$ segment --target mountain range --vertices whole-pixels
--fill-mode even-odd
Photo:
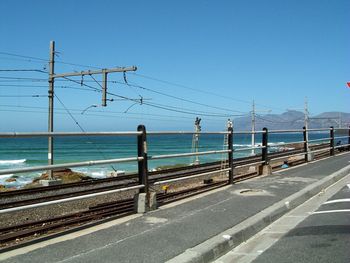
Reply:
[[[256,114],[256,130],[261,130],[264,126],[271,130],[284,129],[301,129],[305,124],[305,117],[303,112],[292,110],[290,110],[281,114],[267,114],[263,115],[259,114]],[[338,112],[326,112],[313,116],[309,116],[309,128],[328,128],[332,126],[336,128],[337,127],[349,127],[350,123],[350,113]],[[234,125],[235,129],[240,130],[251,130],[252,120],[250,115],[245,117],[234,118]]]

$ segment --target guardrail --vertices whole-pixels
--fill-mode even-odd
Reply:
[[[138,187],[133,186],[120,189],[118,192],[138,189],[140,193],[144,193],[148,194],[150,191],[148,161],[164,159],[221,154],[226,156],[228,164],[215,171],[203,172],[189,176],[172,179],[155,181],[152,185],[158,185],[200,177],[208,175],[214,175],[220,173],[228,173],[228,184],[234,183],[234,169],[248,166],[257,165],[261,166],[269,165],[270,161],[284,159],[294,156],[303,156],[306,162],[310,160],[310,155],[315,153],[329,151],[330,156],[334,155],[336,149],[341,150],[350,150],[350,128],[334,128],[308,129],[278,130],[269,131],[266,127],[261,131],[255,131],[253,134],[257,134],[261,135],[261,145],[236,149],[233,146],[234,136],[241,134],[252,134],[250,131],[235,131],[230,126],[227,131],[211,132],[169,131],[156,131],[146,132],[146,127],[143,125],[139,125],[137,131],[129,132],[47,132],[22,133],[12,132],[0,133],[0,138],[54,137],[95,136],[137,136],[137,157],[97,160],[69,163],[37,166],[21,168],[7,169],[0,170],[0,175],[49,170],[64,168],[90,166],[127,162],[138,162]],[[156,135],[160,136],[167,135],[186,135],[201,135],[210,134],[227,136],[227,149],[221,150],[202,151],[186,153],[156,155],[148,156],[147,135]],[[274,146],[269,143],[269,135],[280,134],[286,133],[300,133],[304,139],[293,142],[278,143],[279,146],[293,145],[298,144],[302,145],[300,152],[281,152],[281,155],[273,155],[269,150]],[[255,156],[262,159],[254,159],[250,162],[241,164],[234,166],[233,160],[235,152],[242,152],[254,149],[260,149],[262,153]],[[327,137],[308,140],[308,132],[327,132]],[[326,142],[330,146],[319,149],[315,149],[316,142]],[[347,144],[335,145],[335,140],[348,138]],[[335,132],[340,130],[349,132],[347,136],[335,136]],[[86,195],[78,198],[84,198],[91,197]],[[72,200],[70,199],[61,201],[64,202]],[[100,194],[108,194],[108,192]]]

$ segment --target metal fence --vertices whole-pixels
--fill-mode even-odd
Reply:
[[[310,160],[310,155],[315,153],[327,151],[330,156],[334,155],[336,150],[350,150],[350,128],[345,128],[309,129],[289,130],[269,130],[265,128],[261,131],[259,131],[253,133],[261,135],[261,145],[236,149],[233,148],[233,143],[236,135],[241,134],[253,134],[249,131],[235,131],[230,126],[227,131],[213,132],[206,132],[174,131],[146,132],[146,127],[142,125],[138,125],[137,131],[131,132],[50,132],[19,133],[15,132],[0,133],[0,138],[46,137],[50,137],[99,136],[135,136],[137,139],[137,157],[100,160],[94,160],[79,162],[38,166],[0,170],[0,175],[22,173],[26,172],[51,170],[62,168],[93,166],[104,164],[110,164],[126,162],[137,162],[138,166],[138,187],[128,187],[117,190],[118,192],[138,189],[142,193],[150,193],[148,162],[152,160],[165,159],[184,157],[210,155],[220,154],[226,155],[227,165],[215,171],[195,174],[190,176],[157,181],[152,184],[156,185],[190,179],[207,175],[214,175],[220,172],[228,174],[228,184],[234,183],[234,169],[254,165],[269,165],[270,162],[295,156],[303,156],[306,162]],[[185,135],[183,134],[196,135],[214,134],[227,136],[227,149],[169,154],[148,156],[148,145],[147,136],[150,135]],[[301,133],[304,139],[300,141],[282,143],[278,146],[285,146],[295,144],[302,144],[302,150],[292,151],[287,151],[279,153],[272,153],[268,150],[272,147],[269,143],[269,136],[275,134],[283,134],[286,133]],[[253,160],[247,163],[234,165],[235,152],[248,151],[253,149],[257,149],[261,150],[261,154],[257,154]],[[311,140],[307,139],[310,132],[322,132],[326,137]],[[347,144],[336,145],[335,140],[347,138]],[[314,147],[317,143],[326,141],[326,145],[322,144],[322,148],[318,149]],[[335,131],[341,131],[347,134],[343,136],[335,136]],[[80,199],[87,198],[86,196],[80,196],[73,199]],[[69,199],[64,201],[71,201]],[[103,192],[98,194],[104,194]]]

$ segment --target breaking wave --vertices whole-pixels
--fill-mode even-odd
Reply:
[[[25,163],[28,160],[24,159],[19,159],[17,160],[0,160],[0,165],[13,165]]]

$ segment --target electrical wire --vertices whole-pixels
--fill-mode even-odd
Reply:
[[[203,106],[210,108],[226,111],[236,112],[240,113],[244,113],[245,112],[219,107],[210,105],[203,103],[198,102],[180,97],[179,97],[162,92],[158,91],[139,85],[127,83],[117,82],[117,83],[126,85],[130,87],[135,87],[143,90],[150,91],[150,92],[164,96],[182,101],[198,105]]]
[[[107,111],[91,110],[87,113],[83,115],[86,116],[94,116],[111,117],[115,118],[116,117],[123,117],[123,115],[139,115],[139,113],[127,112],[129,113],[114,111]],[[189,120],[193,120],[193,118],[192,117],[184,116],[168,115],[160,114],[142,113],[143,115],[157,117],[163,118],[172,119],[171,121],[176,120],[181,120],[185,119]],[[46,110],[48,108],[46,107],[34,106],[12,105],[4,104],[0,104],[0,107],[18,108],[29,109],[42,109]],[[68,110],[72,112],[76,112],[78,113],[75,113],[80,115],[83,110],[84,109],[75,109],[69,108]],[[208,118],[205,120],[214,121],[219,121],[221,120]],[[65,109],[61,108],[56,108],[56,111],[65,111]],[[127,118],[142,119],[145,117],[136,118],[131,116],[127,116]],[[92,114],[95,113],[106,113],[111,115]],[[150,120],[160,120],[162,121],[164,119],[155,119],[147,118]],[[18,111],[21,112],[33,112],[31,111]],[[122,114],[120,115],[112,115],[114,114]],[[39,113],[41,112],[37,111],[35,111]],[[47,111],[44,112],[47,113]]]
[[[82,127],[77,120],[71,113],[69,110],[57,95],[58,94],[54,94],[54,95],[56,98],[60,103],[66,111],[71,118],[80,129],[81,131],[85,133],[86,132]],[[97,150],[101,155],[104,159],[108,159],[106,157],[100,150],[97,146],[98,145],[93,144]],[[116,172],[117,170],[113,167],[115,166],[111,165],[109,166]]]
[[[36,97],[34,98],[43,97],[47,97],[47,95],[0,95],[0,97],[8,97],[6,98],[12,97],[16,98],[29,97]]]
[[[251,104],[251,101],[248,101],[235,98],[228,96],[221,95],[213,92],[205,91],[180,84],[165,80],[164,80],[150,76],[145,75],[134,72],[130,73],[127,74],[133,74],[133,75],[147,79],[161,83],[182,88],[187,89],[205,94],[211,95],[229,100],[235,101],[248,104]],[[261,106],[265,108],[269,108],[276,109],[284,111],[286,109],[276,108],[278,107],[273,107],[266,105],[258,103],[256,103],[256,105]]]

